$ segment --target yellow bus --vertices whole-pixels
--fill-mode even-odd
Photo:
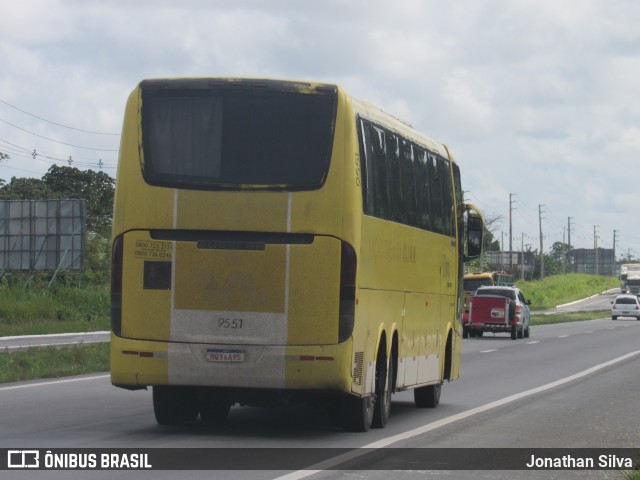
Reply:
[[[495,272],[478,272],[465,274],[464,279],[464,292],[473,293],[481,286],[514,286],[514,275],[504,272],[493,271]]]
[[[199,420],[212,425],[225,420],[232,405],[268,405],[280,402],[306,401],[333,409],[346,430],[362,431],[386,425],[393,392],[413,389],[417,407],[436,407],[443,381],[459,377],[463,260],[479,255],[484,220],[474,206],[463,205],[459,170],[448,149],[379,109],[355,99],[336,85],[296,81],[220,78],[143,80],[132,92],[126,105],[117,176],[113,223],[111,378],[113,385],[133,390],[152,386],[155,418],[160,425]]]

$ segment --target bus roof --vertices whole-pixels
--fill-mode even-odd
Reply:
[[[385,126],[408,139],[412,140],[421,145],[449,160],[455,162],[446,145],[439,142],[415,130],[411,124],[400,119],[386,112],[377,106],[367,101],[357,99],[347,94],[351,101],[354,111],[358,114],[371,121]]]

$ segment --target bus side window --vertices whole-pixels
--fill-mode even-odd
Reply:
[[[459,167],[456,163],[453,163],[454,192],[456,203],[456,215],[458,222],[458,230],[460,251],[463,252],[463,237],[462,233],[464,230],[464,224],[463,220],[464,216],[464,201],[462,189],[461,184],[461,177]]]
[[[449,161],[441,157],[438,157],[438,167],[441,184],[442,200],[443,229],[441,233],[450,236],[454,236],[453,214],[452,207],[454,204],[454,200],[450,177],[450,168]]]
[[[434,154],[428,153],[427,167],[429,182],[429,194],[432,217],[431,226],[431,230],[437,233],[444,233],[443,202],[443,197],[440,173],[438,166],[437,158]]]
[[[401,190],[403,203],[402,210],[402,223],[413,226],[417,226],[416,203],[416,179],[413,172],[414,154],[413,145],[406,140],[402,140],[402,145],[400,163],[400,167]]]
[[[367,122],[361,119],[359,132],[360,150],[360,163],[362,183],[363,201],[363,210],[365,214],[371,215],[375,215],[377,203],[375,193],[374,170],[373,162],[374,158],[374,154],[372,150],[372,126]]]
[[[427,230],[432,230],[430,208],[429,179],[427,161],[428,161],[427,152],[417,149],[414,153],[416,159],[413,166],[414,170],[416,197],[416,213],[417,227]]]
[[[391,134],[387,132],[387,147],[386,151],[387,171],[387,189],[389,197],[390,213],[387,219],[401,223],[403,214],[402,211],[403,204],[400,177],[401,173],[400,166],[400,153],[399,138],[395,135]]]
[[[387,178],[388,174],[385,154],[387,149],[385,132],[373,126],[371,128],[372,139],[371,143],[372,147],[373,195],[375,198],[375,209],[373,213],[376,217],[385,219],[389,217],[389,197],[387,187]]]

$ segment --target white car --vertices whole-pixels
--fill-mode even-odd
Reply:
[[[636,295],[622,294],[623,295],[618,295],[612,303],[611,315],[613,320],[615,320],[619,317],[634,317],[638,320],[640,320],[640,301]]]

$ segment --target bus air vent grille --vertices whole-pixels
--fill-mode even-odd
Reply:
[[[353,382],[358,385],[362,385],[363,377],[364,352],[356,352],[354,358]]]

